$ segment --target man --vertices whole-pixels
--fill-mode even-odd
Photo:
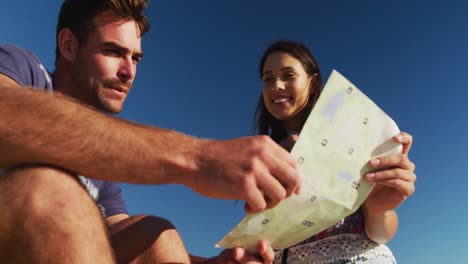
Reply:
[[[169,263],[209,262],[220,263],[231,261],[245,263],[258,261],[240,248],[224,251],[218,258],[209,259],[189,257],[176,230],[168,220],[150,216],[129,216],[115,182],[151,184],[180,183],[207,197],[246,200],[246,211],[257,212],[274,206],[284,198],[300,190],[299,172],[295,162],[289,154],[266,137],[250,137],[221,141],[199,139],[173,131],[131,123],[97,112],[118,113],[122,108],[136,74],[136,67],[143,55],[141,48],[141,37],[148,29],[148,22],[142,14],[148,0],[65,0],[61,8],[57,29],[56,68],[51,79],[35,56],[25,50],[9,45],[0,45],[0,169],[0,209],[2,213],[0,224],[0,262],[15,263],[103,263],[141,261]],[[263,241],[259,246],[259,252],[266,262],[272,261],[272,249]]]

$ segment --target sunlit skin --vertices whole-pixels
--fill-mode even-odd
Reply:
[[[61,78],[53,84],[60,91],[102,111],[110,113],[117,113],[121,111],[125,100],[130,90],[135,77],[137,64],[142,57],[140,32],[135,21],[118,19],[110,15],[104,15],[96,18],[95,23],[97,28],[89,34],[86,40],[81,43],[77,41],[70,41],[70,55],[61,57],[66,61],[70,73],[66,73],[67,78]]]
[[[277,119],[282,120],[285,126],[288,131],[299,131],[301,119],[299,115],[306,105],[309,94],[309,88],[314,76],[310,76],[306,73],[304,68],[300,61],[286,53],[276,52],[269,55],[264,64],[262,77],[263,83],[263,98],[267,109]]]

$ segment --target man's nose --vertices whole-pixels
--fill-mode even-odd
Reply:
[[[131,58],[124,58],[126,59],[122,59],[118,74],[118,77],[124,80],[121,81],[125,82],[131,80],[132,80],[135,78],[136,70],[136,66],[133,62],[133,59]]]

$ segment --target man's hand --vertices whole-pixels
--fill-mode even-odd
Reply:
[[[288,152],[283,149],[268,136],[254,136],[222,141],[206,141],[202,143],[199,159],[199,170],[196,177],[196,181],[190,185],[196,192],[211,197],[246,200],[245,210],[249,213],[253,213],[274,207],[282,200],[294,193],[300,193],[300,172],[296,162]]]

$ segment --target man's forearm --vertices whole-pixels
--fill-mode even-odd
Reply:
[[[24,164],[49,164],[65,168],[91,178],[125,182],[142,183],[166,183],[186,181],[176,177],[189,174],[194,169],[193,158],[195,149],[200,140],[173,131],[135,124],[102,114],[90,108],[83,106],[67,97],[56,94],[51,96],[45,92],[31,89],[20,89],[12,87],[1,87],[0,94],[0,167],[4,168]]]
[[[42,91],[17,87],[6,86],[0,76],[0,169],[25,164],[48,164],[60,167],[91,178],[122,182],[149,184],[177,183],[189,187],[200,194],[214,198],[246,200],[250,212],[256,212],[272,207],[291,194],[300,190],[300,174],[296,162],[291,155],[275,143],[272,139],[265,135],[232,139],[224,141],[199,139],[170,130],[136,124],[105,115],[60,95],[50,95]]]

